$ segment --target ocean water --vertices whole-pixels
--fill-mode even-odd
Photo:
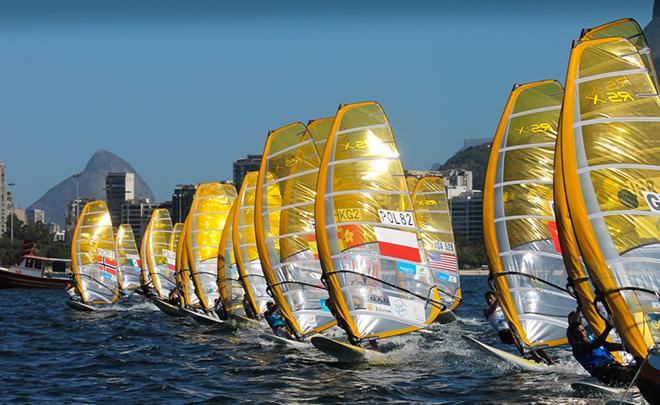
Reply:
[[[484,292],[487,288],[486,277],[463,277],[464,302],[456,310],[457,321],[447,325],[434,325],[431,334],[416,334],[395,338],[385,345],[392,350],[378,363],[342,364],[314,349],[299,350],[282,347],[259,338],[260,329],[229,330],[200,325],[189,319],[171,318],[138,296],[109,308],[90,313],[75,312],[65,306],[65,291],[28,289],[0,290],[0,403],[341,403],[363,402],[472,404],[479,403],[600,404],[603,400],[576,398],[569,383],[587,379],[587,375],[564,348],[548,351],[560,364],[549,373],[539,374],[524,372],[491,358],[472,348],[460,338],[467,333],[489,344],[503,348],[481,314]]]

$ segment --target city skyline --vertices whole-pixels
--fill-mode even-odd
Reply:
[[[377,13],[364,4],[347,17],[322,6],[310,10],[297,1],[282,9],[264,4],[261,13],[238,5],[226,9],[203,1],[200,10],[178,10],[168,1],[159,9],[134,9],[129,2],[117,2],[114,10],[90,10],[73,1],[70,13],[48,13],[47,2],[31,1],[41,12],[25,8],[3,9],[0,48],[6,58],[0,103],[7,115],[1,124],[8,182],[13,182],[16,207],[26,207],[65,177],[81,171],[88,158],[98,149],[108,149],[130,162],[153,189],[157,201],[166,201],[174,185],[232,178],[232,161],[249,154],[259,154],[268,131],[291,122],[333,116],[339,104],[373,99],[381,103],[388,114],[407,169],[428,169],[460,149],[465,138],[491,138],[512,84],[549,78],[563,81],[571,42],[582,29],[622,17],[634,17],[643,27],[650,21],[653,2],[587,2],[578,6],[566,1],[543,6],[511,1],[499,7],[472,2],[462,6],[423,4],[412,10],[388,1]],[[561,10],[571,4],[571,14]]]

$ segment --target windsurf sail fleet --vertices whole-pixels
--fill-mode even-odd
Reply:
[[[245,177],[237,198],[238,204],[234,212],[234,216],[232,241],[236,263],[241,282],[243,286],[247,308],[249,318],[255,318],[261,315],[266,309],[266,303],[272,299],[268,292],[268,285],[262,269],[260,260],[256,245],[256,240],[254,218],[254,205],[258,172],[248,172]]]
[[[117,271],[119,288],[125,293],[131,292],[141,286],[141,262],[134,235],[131,226],[127,224],[122,224],[117,228],[115,249],[117,266]]]
[[[115,250],[115,238],[110,216],[106,203],[102,201],[93,201],[85,205],[78,219],[74,232],[71,248],[72,266],[79,302],[87,306],[98,306],[111,304],[117,300],[119,292],[117,272],[118,272]]]
[[[329,290],[330,302],[326,304],[338,320],[338,325],[345,330],[351,343],[358,344],[362,341],[383,338],[412,332],[428,325],[445,309],[429,267],[421,260],[424,254],[404,173],[392,132],[385,113],[377,102],[365,102],[340,106],[333,123],[322,156],[316,190],[315,219],[316,239],[325,282]]]
[[[244,305],[245,292],[242,285],[234,253],[233,242],[233,232],[235,216],[234,214],[239,204],[239,200],[237,198],[232,205],[229,216],[222,233],[219,246],[217,283],[223,310],[226,316],[235,315],[243,317],[247,315]]]
[[[521,85],[516,85],[510,94],[491,147],[486,173],[483,197],[483,221],[485,245],[490,265],[490,274],[501,307],[521,351],[566,344],[567,315],[576,308],[576,302],[566,289],[566,274],[557,233],[553,204],[553,169],[555,142],[563,94],[563,87],[553,79]]]
[[[170,239],[172,232],[172,224],[169,213],[166,209],[159,208],[153,211],[152,216],[147,232],[148,237],[146,245],[146,256],[147,264],[155,292],[158,297],[162,299],[167,299],[171,291],[176,287],[175,276],[176,252],[169,250],[170,246]]]
[[[420,178],[413,175],[407,175],[407,181],[413,204],[417,226],[421,235],[427,263],[433,275],[446,311],[452,311],[461,303],[462,296],[456,249],[451,221],[451,217],[443,177],[434,175],[425,175]]]
[[[231,207],[236,197],[236,191],[232,185],[213,182],[199,184],[197,188],[188,218],[189,222],[186,234],[186,252],[190,267],[195,293],[203,310],[208,311],[214,309],[219,295],[217,283],[217,262],[221,236],[229,217]]]
[[[294,334],[300,338],[332,327],[336,322],[326,305],[328,293],[321,280],[322,274],[315,237],[314,207],[320,158],[316,145],[325,138],[318,131],[315,139],[303,123],[292,123],[269,133],[264,150],[257,185],[255,203],[255,214],[256,240],[262,267],[275,303]]]
[[[657,93],[656,78],[645,47],[640,48],[638,40],[607,36],[600,38],[589,36],[574,44],[569,61],[560,137],[561,159],[564,188],[571,197],[565,202],[578,246],[596,292],[596,300],[603,304],[626,347],[639,362],[644,363],[640,379],[651,376],[657,393],[660,376],[657,368],[660,337],[660,302],[659,297],[660,259],[660,147],[657,134],[660,129],[660,98]],[[649,364],[657,366],[647,374]],[[643,395],[646,390],[640,385]]]

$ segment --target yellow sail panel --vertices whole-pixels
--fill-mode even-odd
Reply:
[[[580,42],[572,49],[569,65],[561,131],[561,158],[564,183],[568,195],[567,206],[581,253],[594,286],[604,298],[618,332],[628,349],[638,359],[646,358],[649,348],[657,345],[660,338],[658,301],[660,262],[660,145],[657,134],[660,129],[660,99],[654,91],[654,79],[646,66],[643,54],[633,43],[624,38],[612,37]]]
[[[310,133],[302,123],[294,123],[271,132],[266,140],[257,186],[255,209],[258,248],[263,269],[275,301],[291,328],[300,336],[322,331],[334,325],[336,321],[325,304],[329,295],[321,280],[322,273],[316,245],[314,226],[314,206],[320,157],[315,145],[323,138],[319,131],[320,125],[316,125],[316,139]]]
[[[410,176],[406,178],[409,187],[414,184],[414,188],[410,189],[418,228],[422,237],[422,241],[428,264],[439,290],[442,301],[448,311],[455,309],[461,300],[460,276],[459,278],[457,257],[449,207],[443,178],[441,176],[427,175],[418,180],[416,176]],[[416,180],[414,182],[408,179],[412,178]]]
[[[186,235],[186,247],[195,293],[202,307],[208,310],[212,309],[219,294],[217,286],[217,264],[219,247],[221,236],[230,212],[231,207],[236,197],[236,192],[233,186],[214,182],[200,184],[197,188],[189,215],[190,220],[189,231]]]
[[[173,226],[173,230],[170,238],[169,247],[168,249],[177,252],[178,242],[180,238],[182,230],[184,226],[184,223],[177,223]]]
[[[178,241],[176,255],[175,275],[177,288],[181,299],[184,305],[188,307],[195,307],[199,305],[199,301],[197,297],[194,293],[194,286],[190,272],[190,268],[187,245],[188,240],[187,235],[190,230],[190,215],[188,215],[183,225]]]
[[[157,209],[153,211],[148,230],[147,251],[147,262],[154,288],[160,298],[167,298],[172,290],[176,287],[175,278],[176,252],[169,250],[172,230],[172,224],[169,213],[166,209]]]
[[[626,39],[636,47],[639,52],[639,57],[641,57],[645,66],[649,71],[651,78],[656,89],[660,88],[658,85],[658,79],[655,73],[655,65],[652,58],[651,53],[642,29],[638,23],[633,19],[628,18],[624,18],[588,30],[584,30],[580,40],[583,41],[613,37],[621,37]]]
[[[566,343],[567,314],[576,308],[576,302],[566,289],[566,274],[557,233],[553,207],[553,173],[554,151],[563,93],[561,85],[553,79],[515,86],[509,98],[492,144],[485,178],[483,218],[486,250],[499,301],[511,328],[526,346],[554,346]]]
[[[125,291],[130,291],[140,287],[141,268],[140,257],[131,225],[123,224],[118,227],[116,237],[116,244],[115,248],[117,261],[118,273],[118,278],[119,288]]]
[[[307,130],[311,136],[314,140],[315,147],[319,154],[322,154],[326,144],[328,135],[330,131],[332,124],[334,120],[334,117],[329,117],[321,119],[314,120],[310,120],[307,125]]]
[[[227,314],[233,313],[242,316],[246,316],[243,300],[245,294],[239,274],[233,247],[233,235],[235,212],[237,209],[239,199],[236,199],[232,205],[229,217],[223,231],[219,245],[218,262],[218,276],[217,280],[220,297],[224,309]]]
[[[380,105],[373,101],[342,106],[335,117],[322,158],[317,186],[315,210],[316,236],[323,272],[338,322],[346,331],[352,341],[392,336],[414,331],[434,321],[443,308],[430,269],[422,263],[423,248],[419,243],[420,236],[415,222],[413,207],[398,152],[388,120]]]
[[[272,299],[267,291],[268,285],[262,270],[256,243],[254,220],[254,205],[258,172],[248,172],[245,177],[237,199],[239,203],[238,208],[234,214],[234,226],[232,238],[234,253],[241,281],[246,295],[247,301],[255,315],[259,316],[265,311],[267,302]]]
[[[148,290],[153,286],[153,282],[151,281],[151,277],[149,272],[147,256],[148,236],[150,225],[150,221],[146,227],[142,237],[140,248],[140,262],[141,266],[140,279],[140,283],[143,290]]]
[[[109,212],[105,201],[95,201],[86,204],[81,213],[75,229],[71,248],[72,268],[78,290],[84,303],[98,305],[111,304],[118,298],[117,267],[115,249],[115,238]]]

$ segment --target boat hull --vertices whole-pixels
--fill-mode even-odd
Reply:
[[[66,284],[72,280],[69,278],[60,278],[42,277],[16,273],[9,270],[0,269],[0,288],[58,288],[62,289],[65,288]]]

